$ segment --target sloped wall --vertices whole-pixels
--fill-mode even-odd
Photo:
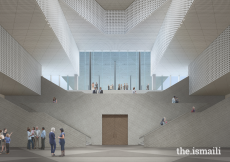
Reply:
[[[230,104],[230,98],[227,98],[206,110],[202,112],[189,113],[163,126],[159,129],[148,135],[144,139],[144,146],[147,147],[230,147],[229,133],[230,134],[229,124],[230,120],[229,116],[230,112],[229,106]]]
[[[13,132],[12,136],[11,137],[11,147],[26,147],[27,141],[27,135],[26,131],[27,127],[31,127],[30,128],[38,126],[41,131],[41,127],[45,127],[46,131],[46,144],[45,142],[46,147],[50,147],[49,142],[49,138],[48,136],[52,126],[56,128],[56,132],[55,133],[56,137],[60,135],[60,131],[58,130],[63,127],[66,134],[66,147],[85,147],[86,141],[85,136],[79,132],[47,114],[43,112],[28,112],[6,100],[2,98],[0,98],[0,108],[1,116],[0,129],[2,129],[7,128],[8,132]],[[58,139],[56,139],[57,145],[59,148]]]

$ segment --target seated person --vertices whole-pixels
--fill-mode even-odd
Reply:
[[[102,91],[101,86],[98,92],[98,94],[103,94],[103,89]]]
[[[172,101],[172,103],[176,103],[176,99],[175,101],[176,96],[173,96]]]
[[[179,103],[179,101],[178,96],[177,98],[176,96],[175,103]]]
[[[97,90],[93,90],[93,94],[97,94]]]
[[[57,103],[57,100],[54,96],[53,101],[53,103]]]
[[[133,87],[133,89],[132,94],[136,94],[135,87]]]
[[[193,106],[191,113],[192,111],[192,113],[195,112],[195,107]]]
[[[163,125],[165,125],[167,122],[165,117],[164,117],[161,122],[160,124]]]

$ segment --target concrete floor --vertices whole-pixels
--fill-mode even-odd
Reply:
[[[176,148],[145,148],[142,146],[88,146],[85,148],[66,148],[66,157],[51,157],[50,148],[46,148],[45,150],[28,150],[25,148],[10,148],[10,154],[6,154],[4,153],[0,155],[0,162],[4,161],[11,162],[32,162],[30,161],[37,162],[72,162],[173,162],[171,161],[178,162],[211,162],[230,161],[230,148],[226,149],[221,149],[221,155],[214,155],[210,156],[205,155],[193,156],[179,156],[176,152]],[[60,148],[57,148],[56,153],[57,156],[61,154],[60,152]]]

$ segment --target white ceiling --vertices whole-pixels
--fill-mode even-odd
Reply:
[[[42,12],[34,0],[0,0],[0,25],[4,27],[42,66],[43,75],[71,75],[75,73],[70,62],[62,47],[51,28],[48,25]],[[185,20],[177,32],[165,53],[160,63],[156,73],[158,75],[178,75],[185,76],[188,72],[187,68],[189,64],[193,60],[216,39],[225,28],[230,25],[230,0],[195,0],[193,4],[185,18]],[[171,0],[154,12],[151,16],[131,30],[130,32],[124,35],[107,35],[102,33],[95,27],[84,19],[62,2],[59,1],[73,36],[80,51],[103,51],[101,50],[108,51],[112,50],[117,51],[151,51],[153,45],[161,26],[168,8],[171,2]],[[107,3],[108,0],[101,0],[101,3]],[[109,0],[108,4],[111,3],[115,3],[115,1]],[[127,1],[123,3],[129,3]]]
[[[45,18],[42,12],[37,4],[35,0],[0,0],[0,25],[8,31],[18,43],[24,47],[42,66],[42,75],[67,75],[74,74],[74,71],[68,57],[67,56],[58,40],[53,31],[49,26],[45,20]]]
[[[157,69],[156,74],[159,75],[184,75],[182,76],[188,75],[188,65],[212,43],[230,24],[230,0],[195,0],[192,6],[188,12],[183,23],[179,29],[176,34],[165,53]]]
[[[135,0],[96,0],[99,5],[106,10],[124,10],[128,8]]]
[[[161,7],[157,10],[148,18],[135,27],[129,32],[127,34],[117,35],[110,35],[101,33],[99,30],[90,23],[86,21],[77,13],[69,7],[63,2],[59,1],[72,33],[76,43],[80,51],[85,51],[83,50],[91,51],[96,50],[100,51],[105,50],[109,51],[112,50],[118,51],[121,50],[128,51],[126,50],[133,51],[150,51],[153,45],[161,26],[164,19],[166,13],[171,1],[167,2]]]

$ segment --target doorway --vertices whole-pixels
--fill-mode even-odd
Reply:
[[[102,115],[102,145],[128,145],[128,115]]]

